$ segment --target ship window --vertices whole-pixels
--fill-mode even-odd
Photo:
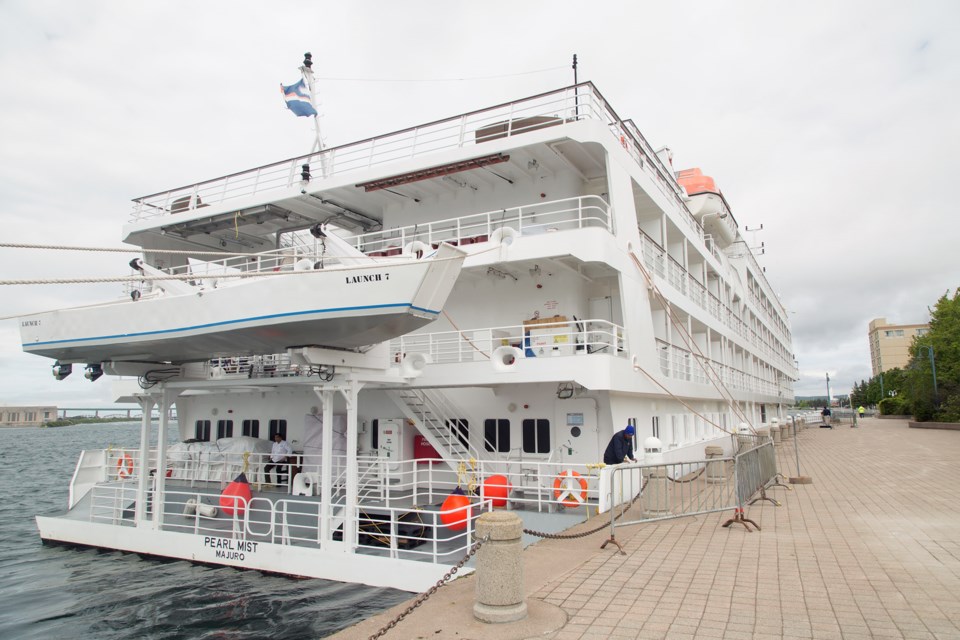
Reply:
[[[522,425],[522,448],[525,453],[549,453],[550,449],[550,421],[546,419],[524,419]]]
[[[274,419],[269,421],[269,439],[273,441],[275,434],[279,433],[282,439],[286,440],[287,430],[287,421],[282,419]]]
[[[654,438],[660,438],[659,425],[659,417],[654,415],[651,419],[652,434]]]
[[[242,435],[255,438],[259,438],[259,420],[248,420],[242,420]]]
[[[460,442],[465,448],[469,448],[469,424],[467,419],[451,419],[447,421],[447,425],[451,433],[455,434]]]
[[[486,451],[494,452],[509,452],[510,448],[510,421],[507,419],[486,419],[484,422],[484,443]]]
[[[205,442],[210,440],[211,422],[210,420],[197,420],[195,423],[195,439],[198,441],[203,441]]]
[[[218,420],[217,425],[217,439],[229,437],[233,436],[233,420]]]

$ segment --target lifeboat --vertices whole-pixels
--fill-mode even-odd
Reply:
[[[372,261],[368,266],[294,270],[286,274],[232,279],[233,284],[220,283],[215,287],[175,280],[176,285],[149,295],[101,304],[39,313],[19,318],[23,351],[56,359],[63,363],[127,360],[177,363],[199,361],[223,355],[257,355],[278,353],[292,347],[313,346],[350,349],[376,344],[410,332],[437,319],[459,275],[466,252],[443,243],[432,257],[422,260]]]
[[[727,207],[723,196],[712,177],[703,175],[702,170],[697,168],[683,170],[678,172],[677,177],[678,183],[686,190],[688,197],[687,206],[691,213],[702,225],[705,233],[711,235],[721,247],[729,246],[736,238],[736,225]]]

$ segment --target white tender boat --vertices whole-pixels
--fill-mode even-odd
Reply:
[[[580,84],[136,199],[123,238],[144,250],[135,267],[155,277],[114,305],[58,311],[22,319],[24,349],[69,363],[86,363],[91,378],[115,375],[115,398],[142,406],[141,449],[85,451],[76,465],[65,514],[36,518],[43,540],[138,552],[191,561],[417,590],[430,586],[465,555],[478,514],[493,508],[514,509],[532,530],[559,531],[623,499],[613,495],[603,452],[613,433],[634,424],[638,442],[657,437],[666,462],[703,460],[708,445],[731,451],[730,431],[741,421],[756,427],[784,417],[796,372],[787,313],[743,239],[725,198],[699,174],[675,174],[669,149],[653,150],[632,121],[621,118],[591,83]],[[292,473],[268,476],[270,439],[279,432],[296,452]],[[249,482],[249,496],[230,502],[241,473]],[[181,445],[166,446],[169,429],[177,429]],[[273,277],[272,268],[304,270]],[[253,269],[251,281],[234,276]]]
[[[174,363],[208,360],[214,355],[232,356],[280,353],[290,347],[317,346],[351,349],[373,345],[410,332],[435,320],[454,285],[465,253],[444,243],[429,259],[366,261],[368,266],[337,266],[320,269],[310,257],[278,254],[255,255],[254,268],[238,271],[227,264],[211,265],[206,262],[194,280],[158,280],[152,294],[139,295],[139,291],[121,301],[42,313],[20,318],[23,350],[67,363],[133,360]]]

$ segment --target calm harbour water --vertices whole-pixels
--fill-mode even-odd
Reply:
[[[48,428],[0,428],[0,494],[8,497],[0,503],[0,638],[46,639],[51,638],[210,638],[235,640],[261,638],[322,638],[410,597],[406,592],[315,579],[298,580],[227,568],[199,567],[183,561],[163,561],[117,552],[42,545],[33,516],[61,514],[65,509],[69,482],[81,450],[137,446],[139,442],[139,422]]]

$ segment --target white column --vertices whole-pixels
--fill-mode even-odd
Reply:
[[[135,508],[135,522],[137,527],[149,527],[150,523],[146,516],[146,508],[150,482],[149,469],[149,440],[152,411],[155,401],[152,396],[140,396],[139,400],[142,411],[140,446],[136,469],[138,481]]]
[[[358,472],[357,449],[358,444],[357,407],[357,398],[362,384],[354,379],[348,379],[346,388],[340,390],[346,401],[347,409],[347,456],[346,479],[346,499],[344,513],[343,538],[346,552],[352,552],[357,545],[357,525],[356,520],[358,493]]]
[[[153,528],[158,530],[162,529],[163,521],[163,507],[165,500],[166,465],[167,453],[167,432],[169,420],[169,412],[172,405],[179,392],[164,389],[158,404],[159,418],[157,457],[155,487],[153,502]]]
[[[319,387],[313,387],[320,400],[322,409],[322,426],[323,434],[321,454],[321,508],[320,533],[321,547],[327,547],[332,537],[331,527],[333,514],[332,497],[333,467],[332,453],[333,435],[333,392]]]

